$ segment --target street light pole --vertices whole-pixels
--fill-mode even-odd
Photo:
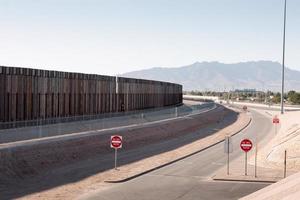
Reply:
[[[281,97],[281,114],[285,113],[284,112],[284,80],[285,64],[285,40],[286,24],[286,0],[285,0],[284,7],[284,23],[283,40],[283,53],[282,70],[282,80]]]

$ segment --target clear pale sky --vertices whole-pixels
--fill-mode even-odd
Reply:
[[[191,64],[197,61],[216,61],[228,63],[245,61],[262,60],[282,61],[283,7],[284,0],[94,0],[45,0],[41,1],[19,0],[0,0],[0,65],[28,67],[45,69],[114,75],[130,71],[154,67],[176,67]],[[286,65],[291,68],[300,70],[300,0],[288,0],[287,13]]]

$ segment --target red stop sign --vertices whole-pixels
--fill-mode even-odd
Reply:
[[[280,123],[279,122],[279,118],[275,117],[273,119],[273,123],[276,124]]]
[[[247,152],[251,150],[252,148],[252,143],[249,139],[245,139],[241,141],[240,146],[243,151]]]
[[[111,148],[113,148],[117,149],[122,148],[122,136],[117,135],[113,135],[112,137],[111,135],[110,145],[111,143]]]

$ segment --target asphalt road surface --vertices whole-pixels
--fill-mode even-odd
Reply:
[[[103,190],[85,197],[86,199],[93,200],[159,200],[157,199],[165,200],[216,199],[237,199],[265,187],[270,184],[262,183],[228,182],[222,181],[213,181],[211,178],[218,170],[226,164],[226,157],[224,153],[224,143],[220,143],[212,147],[192,156],[150,173],[139,177],[127,182],[115,184]],[[251,124],[243,131],[232,138],[234,152],[230,155],[231,160],[243,155],[239,147],[240,140],[246,137],[255,141],[256,137],[262,143],[268,141],[272,136],[272,126],[270,118],[251,110],[252,120]]]
[[[176,117],[176,112],[178,117],[185,116],[191,114],[202,112],[212,109],[216,105],[213,103],[204,103],[188,101],[184,101],[184,105],[176,107],[158,108],[142,110],[134,111],[126,113],[116,113],[120,115],[120,116],[102,118],[91,120],[84,120],[72,122],[64,123],[51,124],[39,126],[31,126],[16,128],[6,129],[0,130],[0,145],[6,143],[10,143],[20,141],[37,139],[44,138],[48,138],[53,136],[64,135],[73,135],[76,133],[114,128],[115,129],[127,126],[138,124],[158,121]]]

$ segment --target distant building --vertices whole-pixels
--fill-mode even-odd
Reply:
[[[256,89],[237,89],[233,92],[237,92],[248,93],[256,93],[257,92]]]
[[[191,95],[183,95],[183,99],[190,100],[191,100],[208,101],[206,100],[211,101],[219,102],[217,101],[219,101],[219,97],[215,96],[207,96]]]

